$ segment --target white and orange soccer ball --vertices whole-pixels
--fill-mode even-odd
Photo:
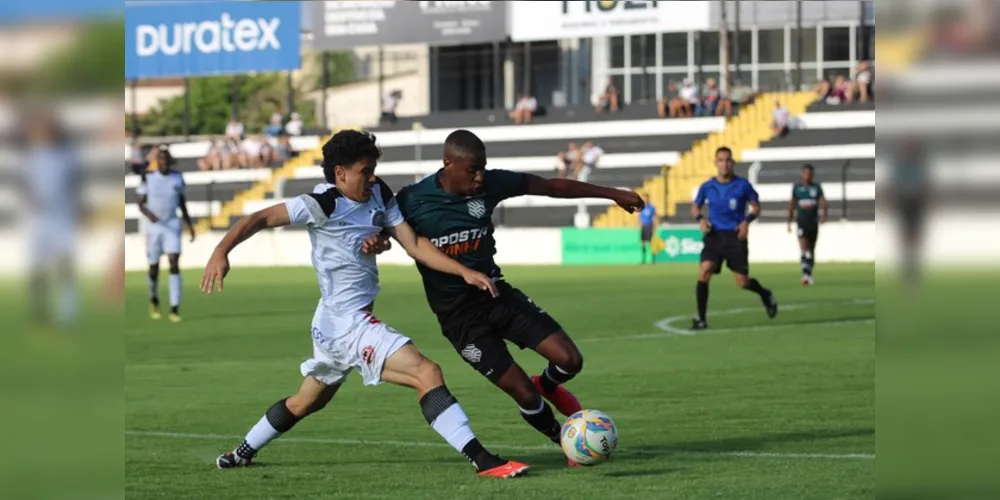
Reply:
[[[566,456],[581,465],[596,465],[610,458],[617,448],[618,442],[618,433],[616,424],[609,416],[602,412],[595,410],[583,410],[570,416],[562,426],[561,435],[561,446]]]

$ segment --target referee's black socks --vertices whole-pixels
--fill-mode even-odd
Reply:
[[[707,309],[709,294],[709,282],[698,281],[696,289],[698,319],[702,321],[706,320]]]
[[[766,300],[771,295],[771,291],[763,287],[757,279],[750,277],[744,289],[756,293],[760,296],[762,300]]]

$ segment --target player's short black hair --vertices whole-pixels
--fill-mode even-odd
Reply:
[[[336,183],[334,174],[336,166],[349,167],[362,160],[379,160],[382,153],[376,142],[376,136],[368,132],[350,129],[346,129],[338,132],[329,140],[325,143],[322,149],[323,156],[322,165],[325,179],[329,183]]]
[[[718,154],[724,152],[729,153],[729,154],[732,159],[733,154],[732,149],[726,146],[722,146],[716,149],[715,155],[718,156]]]
[[[803,165],[802,170],[807,170],[811,173],[814,173],[814,169],[815,170],[813,165],[808,163]]]
[[[485,157],[486,153],[486,149],[484,143],[473,133],[464,129],[460,129],[451,133],[446,139],[444,147],[444,154],[446,157],[455,155],[477,157]]]

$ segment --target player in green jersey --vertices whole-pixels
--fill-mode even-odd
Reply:
[[[788,231],[791,232],[793,219],[797,224],[799,244],[801,251],[802,284],[811,286],[814,282],[812,277],[815,261],[815,248],[818,235],[819,225],[825,223],[828,213],[828,204],[821,185],[814,181],[814,166],[807,164],[801,169],[801,181],[793,185],[791,198],[788,209]]]
[[[509,395],[519,405],[524,420],[555,443],[559,443],[560,425],[545,398],[561,413],[568,416],[582,409],[579,400],[562,386],[582,370],[583,358],[578,348],[557,322],[523,293],[506,282],[494,259],[495,250],[493,211],[505,199],[525,195],[537,195],[558,198],[603,198],[611,200],[630,213],[643,208],[644,201],[634,192],[563,179],[547,179],[534,175],[487,168],[486,147],[476,135],[466,130],[456,130],[445,139],[443,169],[417,183],[403,188],[396,197],[406,220],[418,234],[427,238],[445,253],[470,268],[484,273],[495,281],[499,294],[495,299],[484,293],[470,293],[467,286],[447,275],[418,264],[429,305],[437,316],[443,332],[460,355],[475,369]],[[519,347],[533,349],[550,362],[541,374],[530,378],[512,357],[506,345],[508,341]]]

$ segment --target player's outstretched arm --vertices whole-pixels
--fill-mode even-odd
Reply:
[[[526,181],[526,189],[525,194],[544,196],[555,198],[602,198],[611,200],[630,213],[640,210],[645,206],[644,202],[640,196],[632,191],[595,185],[568,179],[548,179],[529,174],[524,174]]]
[[[238,245],[263,229],[285,226],[290,224],[290,217],[286,204],[281,203],[254,213],[241,219],[233,226],[229,230],[217,246],[206,266],[201,285],[201,290],[210,295],[218,284],[218,291],[223,291],[223,281],[230,268],[228,257],[229,253]]]
[[[427,238],[419,237],[416,233],[405,221],[397,225],[386,229],[390,235],[400,244],[410,257],[432,269],[449,274],[460,276],[469,284],[483,290],[489,291],[493,298],[497,296],[498,292],[493,281],[483,274],[467,267],[446,255],[434,246]]]

